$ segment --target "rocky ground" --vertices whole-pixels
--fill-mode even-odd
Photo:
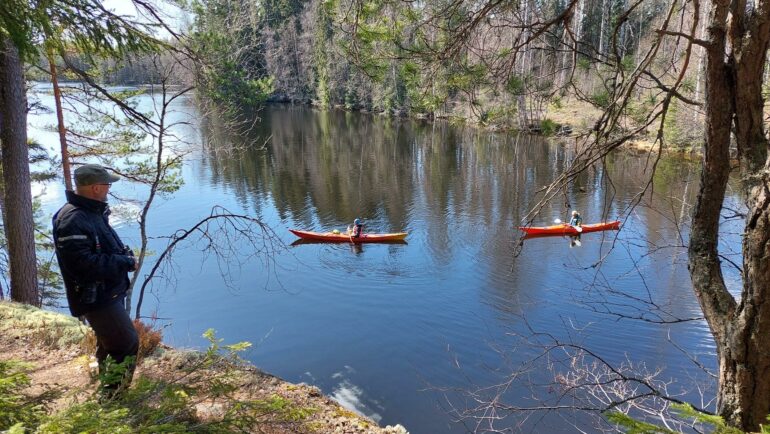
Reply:
[[[384,434],[409,434],[402,426],[381,428],[372,420],[346,409],[321,393],[316,386],[289,383],[247,364],[208,365],[190,370],[204,357],[199,352],[178,350],[162,345],[138,364],[135,379],[144,376],[151,379],[180,382],[192,386],[211,383],[207,381],[227,370],[229,381],[234,385],[238,399],[248,400],[275,399],[290,403],[293,408],[302,409],[302,417],[287,424],[285,419],[272,421],[270,412],[260,417],[259,425],[251,431],[263,433]],[[72,317],[12,303],[0,302],[0,360],[20,360],[32,363],[30,395],[45,390],[58,390],[60,396],[48,405],[51,412],[64,408],[74,402],[80,402],[95,394],[98,383],[96,379],[93,358],[93,337],[87,328]],[[208,398],[204,392],[194,403],[194,412],[200,420],[217,419],[226,411],[228,404],[220,399]]]

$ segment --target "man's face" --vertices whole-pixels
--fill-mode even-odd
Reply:
[[[103,202],[107,202],[107,198],[110,188],[111,184],[94,184],[88,187],[93,195],[92,198]]]

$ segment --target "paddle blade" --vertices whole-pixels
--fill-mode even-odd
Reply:
[[[560,224],[563,222],[558,218],[557,218],[553,220],[554,224]]]
[[[578,233],[582,233],[583,229],[581,226],[575,226],[575,228]]]

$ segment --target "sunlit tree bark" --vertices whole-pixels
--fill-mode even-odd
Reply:
[[[55,62],[55,58],[53,50],[49,48],[48,55],[49,65],[56,109],[58,129],[62,162],[62,172],[66,190],[73,190],[69,153],[66,135],[61,98],[61,92],[58,81],[58,74]]]
[[[711,20],[708,30],[706,72],[706,137],[700,189],[695,209],[689,251],[689,266],[694,288],[717,344],[719,364],[718,412],[733,425],[747,431],[756,431],[770,411],[770,355],[767,351],[767,343],[770,336],[770,305],[767,301],[770,290],[770,163],[767,159],[768,147],[763,121],[762,77],[770,38],[770,1],[760,1],[755,10],[747,12],[745,5],[732,5],[725,0],[713,2],[710,13]],[[729,149],[731,129],[734,125],[739,156],[740,170],[748,213],[746,220],[743,249],[743,289],[737,302],[729,292],[723,278],[718,250],[718,226],[730,169]]]

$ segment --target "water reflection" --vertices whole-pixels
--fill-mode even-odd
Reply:
[[[231,137],[228,147],[238,152],[223,152],[222,145],[208,147],[207,162],[214,182],[227,184],[257,208],[268,198],[278,207],[281,218],[299,221],[311,227],[316,224],[337,225],[359,216],[380,225],[377,230],[392,231],[405,229],[410,222],[409,211],[419,204],[429,204],[432,211],[428,228],[432,239],[447,240],[449,220],[457,217],[471,219],[481,227],[497,226],[507,221],[518,221],[521,207],[532,202],[538,187],[545,185],[563,168],[568,156],[563,148],[543,144],[541,139],[531,136],[503,136],[480,133],[476,130],[415,121],[357,117],[349,113],[337,114],[287,106],[270,109],[263,114],[263,121],[246,137]],[[602,171],[593,171],[578,182],[601,184]],[[248,145],[268,135],[271,139],[267,150]]]

